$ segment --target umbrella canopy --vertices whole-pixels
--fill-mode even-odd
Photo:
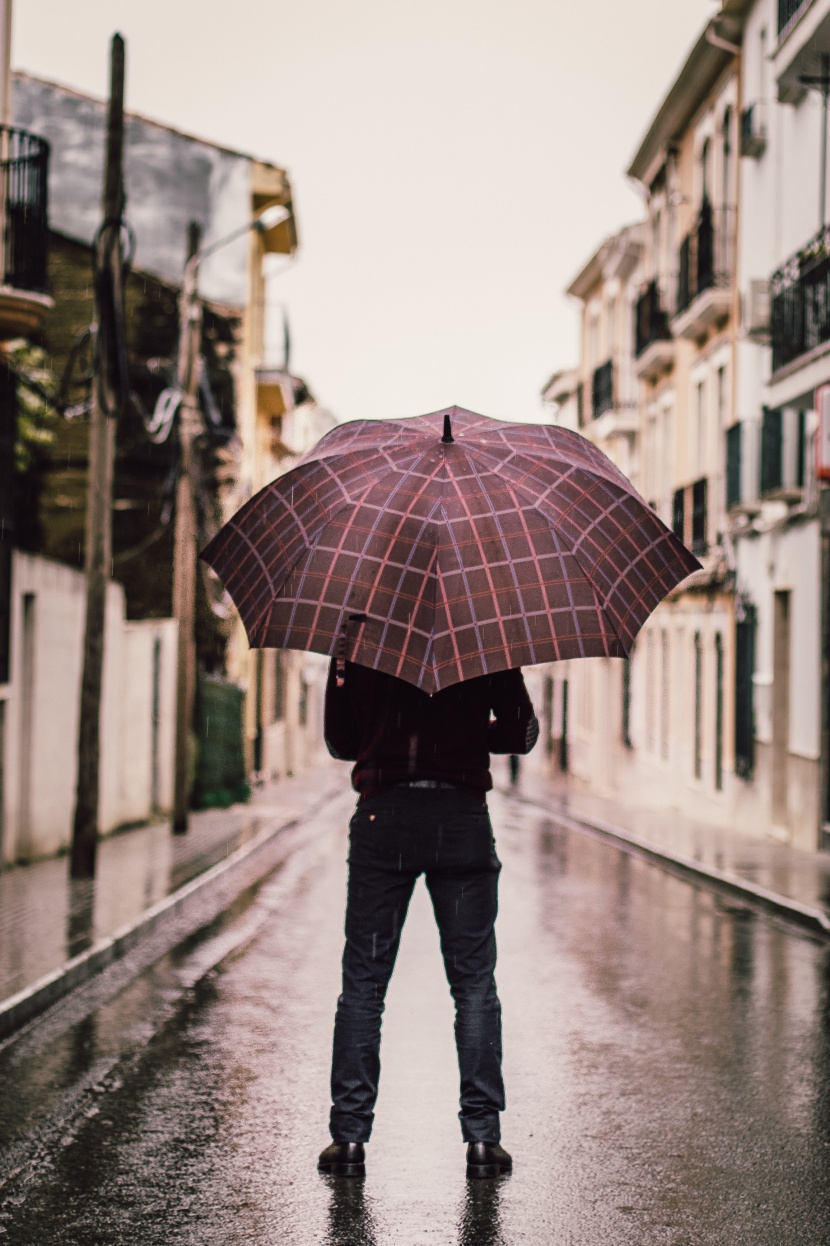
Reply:
[[[290,648],[334,654],[341,638],[344,657],[402,678],[430,693],[462,680],[508,668],[570,658],[627,656],[642,624],[665,595],[700,565],[606,456],[580,434],[559,427],[503,422],[455,407],[415,418],[349,422],[330,431],[298,465],[247,501],[201,554],[224,582],[239,611],[252,646]]]

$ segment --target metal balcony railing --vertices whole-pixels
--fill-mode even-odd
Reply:
[[[777,29],[779,37],[783,32],[791,23],[799,13],[803,9],[807,7],[811,0],[778,0],[778,18]]]
[[[612,360],[608,361],[594,370],[592,381],[592,418],[596,419],[614,406],[614,372]]]
[[[734,263],[734,209],[730,207],[715,209],[705,199],[694,227],[684,239],[678,252],[678,279],[676,313],[682,313],[705,290],[730,285]]]
[[[42,293],[47,289],[48,173],[49,143],[40,137],[12,127],[0,127],[0,201],[2,205],[3,234],[2,239],[2,284],[22,290]]]
[[[672,336],[667,312],[656,280],[652,280],[644,288],[637,301],[635,308],[635,355],[638,359],[652,342],[670,340]]]
[[[804,354],[830,340],[830,224],[816,235],[803,249],[793,256],[773,274],[770,280],[772,346],[772,367],[775,372]]]

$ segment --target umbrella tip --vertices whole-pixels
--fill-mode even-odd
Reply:
[[[445,414],[444,417],[442,443],[453,443],[454,439],[452,434],[450,414]]]

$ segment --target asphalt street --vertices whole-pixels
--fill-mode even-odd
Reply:
[[[426,891],[419,883],[405,930],[384,1021],[381,1091],[365,1182],[321,1178],[314,1165],[327,1140],[328,1064],[341,954],[348,796],[337,799],[302,829],[296,865],[241,901],[204,943],[172,956],[63,1030],[56,1014],[0,1050],[0,1112],[7,1117],[6,1153],[23,1156],[3,1182],[0,1238],[16,1246],[272,1246],[417,1246],[511,1246],[515,1243],[704,1246],[825,1245],[830,1239],[830,947],[623,853],[611,844],[496,794],[490,801],[502,869],[498,983],[503,1005],[507,1096],[502,1139],[515,1158],[511,1177],[467,1184],[459,1127],[451,1007]]]

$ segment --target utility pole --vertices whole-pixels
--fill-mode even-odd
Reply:
[[[201,428],[198,398],[201,351],[202,309],[197,286],[200,238],[200,227],[191,221],[188,238],[188,254],[180,299],[180,331],[177,376],[177,384],[182,396],[178,419],[180,462],[176,489],[173,586],[173,612],[178,624],[176,735],[173,833],[182,834],[188,830],[191,783],[191,736],[194,713],[196,674],[195,617],[196,563],[196,524],[193,491],[193,443]]]
[[[107,587],[111,572],[112,548],[112,492],[117,411],[105,406],[102,397],[104,379],[102,374],[108,363],[100,347],[102,327],[99,322],[95,370],[92,384],[85,562],[87,590],[83,667],[80,706],[77,787],[71,850],[71,877],[90,878],[95,876],[98,832],[100,749],[100,717]],[[111,82],[107,130],[102,229],[96,244],[102,252],[109,245],[120,255],[120,233],[124,201],[123,178],[123,117],[125,46],[121,35],[114,35],[111,47]],[[100,303],[96,315],[101,319]]]

